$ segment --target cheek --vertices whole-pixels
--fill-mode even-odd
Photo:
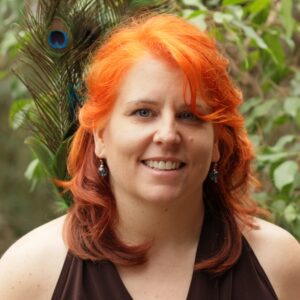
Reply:
[[[118,128],[119,129],[114,129],[114,134],[110,134],[107,138],[106,143],[107,155],[107,159],[112,161],[113,160],[124,160],[129,159],[132,155],[132,157],[138,155],[143,146],[143,140],[142,135],[139,131],[135,130],[126,130]]]

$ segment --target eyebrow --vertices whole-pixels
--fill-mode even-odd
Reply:
[[[135,100],[131,100],[126,103],[127,104],[140,105],[140,104],[155,105],[157,106],[159,103],[159,102],[154,100],[148,99],[139,99]],[[201,110],[199,111],[206,110],[204,109],[206,108],[201,105],[196,103],[196,109]],[[191,106],[187,105],[182,99],[182,106],[181,104],[180,108],[188,108]]]
[[[127,104],[132,104],[136,105],[143,104],[149,104],[153,105],[156,104],[157,106],[158,102],[157,101],[149,99],[139,99],[135,100],[131,100],[126,103]]]

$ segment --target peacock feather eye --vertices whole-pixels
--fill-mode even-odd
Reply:
[[[55,17],[52,22],[48,29],[47,39],[47,43],[50,49],[53,51],[63,52],[70,48],[70,47],[72,43],[72,36],[71,32],[69,28],[64,20],[58,17]]]

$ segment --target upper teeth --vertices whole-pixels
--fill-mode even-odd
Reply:
[[[148,161],[144,161],[146,165],[152,168],[164,170],[170,170],[179,168],[180,164],[181,164],[180,162],[164,161],[158,161],[146,160]]]

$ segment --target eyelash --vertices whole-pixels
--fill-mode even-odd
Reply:
[[[149,117],[153,116],[153,111],[149,110],[151,109],[141,108],[143,109],[138,109],[133,112],[133,116],[134,115],[144,118],[149,118]],[[141,115],[142,112],[150,112],[151,114],[151,116],[150,115],[146,116],[145,115]]]
[[[142,118],[150,118],[156,115],[151,109],[143,108],[141,109],[137,109],[131,114]],[[201,121],[196,115],[189,111],[183,111],[176,116],[177,118],[189,121]],[[145,112],[149,113],[146,115],[142,115],[142,113],[146,113]],[[188,115],[188,118],[185,118],[183,116],[187,117],[186,116]]]

